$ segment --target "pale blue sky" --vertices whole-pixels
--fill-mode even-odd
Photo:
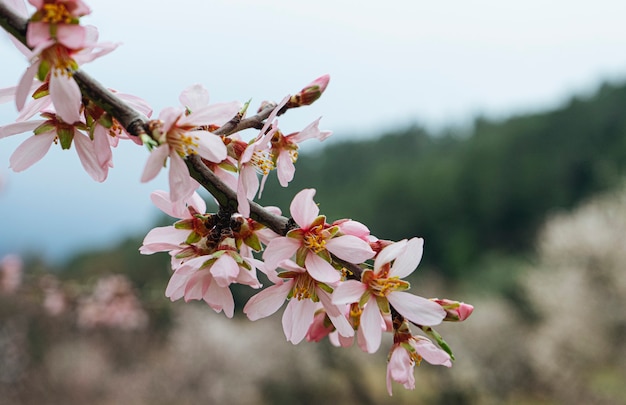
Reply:
[[[214,101],[245,100],[252,98],[255,107],[264,99],[280,100],[286,93],[295,92],[312,79],[327,72],[332,78],[326,95],[314,106],[292,112],[279,121],[286,132],[297,131],[319,116],[323,116],[321,128],[334,130],[336,137],[370,136],[417,121],[432,127],[466,123],[478,113],[498,117],[556,106],[571,94],[588,94],[602,79],[623,80],[626,72],[626,30],[622,29],[626,3],[618,1],[544,1],[504,2],[495,0],[431,2],[405,0],[382,2],[323,0],[306,3],[284,0],[153,1],[149,3],[117,0],[88,1],[94,13],[83,21],[98,26],[102,41],[124,42],[122,46],[107,57],[85,66],[85,70],[110,87],[145,98],[156,110],[178,103],[178,93],[189,84],[202,83],[208,88]],[[147,196],[152,189],[167,187],[164,175],[148,185],[137,182],[148,153],[130,144],[117,155],[107,183],[96,184],[83,172],[74,151],[52,150],[44,159],[26,172],[16,174],[8,171],[8,157],[25,137],[0,140],[0,174],[7,184],[0,196],[0,255],[10,251],[32,250],[54,258],[68,251],[110,242],[116,235],[138,234],[156,216]],[[2,66],[0,88],[16,84],[27,63],[5,38],[0,43]],[[0,125],[10,122],[16,114],[13,105],[0,105]]]

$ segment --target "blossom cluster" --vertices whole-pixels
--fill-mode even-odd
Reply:
[[[273,314],[287,301],[281,322],[287,340],[295,344],[303,340],[318,341],[327,338],[339,348],[355,344],[368,354],[379,350],[384,332],[392,333],[393,343],[389,356],[387,377],[389,394],[394,380],[408,388],[414,388],[413,367],[423,359],[430,363],[449,367],[453,358],[450,348],[432,327],[444,321],[464,321],[474,309],[471,305],[445,299],[425,298],[408,292],[411,284],[406,280],[422,260],[423,238],[412,238],[394,242],[376,238],[364,224],[346,218],[329,223],[314,201],[315,189],[304,189],[296,194],[290,206],[290,218],[282,217],[279,209],[251,203],[262,190],[271,171],[275,170],[280,184],[285,188],[293,178],[300,142],[310,139],[325,140],[332,132],[319,129],[319,118],[301,130],[285,134],[279,127],[278,117],[291,109],[315,103],[329,85],[329,75],[321,76],[294,95],[288,95],[279,102],[263,102],[254,116],[248,117],[249,102],[209,103],[209,93],[201,84],[191,85],[179,97],[180,105],[163,109],[156,119],[148,120],[152,109],[138,97],[114,92],[114,97],[146,118],[140,131],[126,129],[112,110],[86,96],[74,78],[81,64],[111,52],[117,45],[97,43],[97,29],[80,25],[80,18],[91,11],[81,0],[28,0],[35,10],[28,20],[24,44],[16,43],[31,63],[16,88],[0,90],[0,101],[14,100],[20,113],[15,123],[0,127],[0,138],[33,130],[33,134],[20,145],[9,160],[14,171],[24,170],[42,158],[54,142],[69,150],[73,143],[85,170],[97,181],[104,181],[112,164],[112,149],[120,139],[131,139],[151,151],[140,180],[146,182],[155,178],[164,166],[169,168],[169,191],[155,191],[151,197],[156,207],[177,220],[173,225],[153,229],[145,236],[140,253],[169,252],[173,272],[164,294],[172,300],[203,300],[214,310],[232,318],[235,308],[230,286],[237,282],[259,290],[242,309],[251,321]],[[213,194],[220,206],[216,213],[206,213],[206,204],[196,191],[201,185]],[[9,1],[16,13],[26,16],[26,9],[16,0]],[[264,289],[257,273],[261,272],[271,284]],[[256,131],[247,139],[241,135],[247,128]],[[412,334],[411,325],[424,334]],[[38,113],[42,119],[31,120]]]
[[[26,57],[30,64],[15,87],[0,89],[0,102],[14,100],[19,113],[15,123],[0,127],[0,138],[32,131],[33,135],[26,139],[15,151],[10,158],[10,167],[17,172],[25,170],[43,158],[53,144],[59,144],[62,149],[70,149],[73,144],[83,167],[94,180],[101,182],[107,179],[109,168],[113,167],[111,148],[116,147],[120,139],[131,139],[126,131],[115,118],[91,101],[83,97],[74,76],[81,65],[112,52],[118,45],[111,43],[99,43],[97,27],[80,25],[80,18],[91,12],[88,6],[79,0],[28,0],[36,9],[29,19],[24,44],[12,38],[15,45]],[[152,112],[146,102],[135,96],[119,94],[117,96],[148,117]],[[27,17],[27,9],[22,0],[6,0],[6,4],[19,16]],[[38,114],[40,119],[31,119]]]

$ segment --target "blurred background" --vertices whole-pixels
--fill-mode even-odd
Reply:
[[[326,343],[285,343],[279,316],[251,323],[240,312],[252,290],[234,289],[239,309],[233,322],[200,303],[172,303],[163,296],[170,273],[167,255],[140,256],[137,250],[150,227],[172,223],[149,204],[149,191],[168,188],[165,175],[146,185],[138,181],[148,153],[134,145],[121,145],[106,183],[95,184],[82,169],[74,151],[53,150],[25,173],[13,173],[7,168],[9,157],[26,135],[0,140],[0,215],[0,402],[26,404],[53,403],[250,403],[318,403],[531,404],[626,404],[626,336],[626,184],[626,81],[626,31],[620,28],[626,5],[619,2],[528,1],[515,6],[487,0],[452,6],[403,1],[377,6],[355,2],[318,1],[310,8],[288,1],[236,1],[150,3],[93,0],[93,14],[83,20],[98,27],[102,41],[124,41],[118,50],[84,68],[107,86],[145,98],[156,111],[178,103],[177,96],[188,84],[203,83],[215,102],[252,99],[252,107],[294,92],[326,72],[333,77],[325,95],[313,106],[290,112],[279,120],[283,131],[290,134],[323,115],[321,127],[335,132],[326,144],[303,145],[292,187],[282,190],[272,175],[260,203],[288,208],[289,200],[302,188],[315,187],[321,210],[332,220],[347,217],[366,223],[377,237],[396,240],[416,236],[425,238],[425,257],[410,282],[416,295],[464,300],[477,308],[467,322],[439,328],[458,358],[450,370],[425,364],[416,369],[417,389],[408,392],[398,385],[389,399],[384,380],[389,337],[377,355],[335,348]],[[15,86],[27,63],[3,36],[0,87]],[[0,126],[12,122],[17,114],[12,104],[0,105]]]

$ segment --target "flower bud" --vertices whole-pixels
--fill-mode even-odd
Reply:
[[[463,321],[469,317],[472,313],[474,308],[472,305],[461,302],[444,299],[433,299],[433,301],[439,304],[446,312],[446,316],[443,321]]]
[[[315,315],[313,322],[310,326],[307,333],[306,337],[307,341],[319,342],[325,337],[335,330],[335,328],[326,314],[325,310],[318,310]]]
[[[327,74],[316,79],[312,82],[303,88],[298,94],[291,96],[291,97],[288,103],[288,107],[293,108],[311,104],[321,97],[322,94],[325,90],[331,77]]]

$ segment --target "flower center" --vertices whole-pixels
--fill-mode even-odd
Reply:
[[[167,133],[167,143],[182,157],[197,154],[198,141],[198,137],[190,135],[185,132],[177,130],[172,130]]]
[[[42,11],[43,15],[41,21],[46,23],[55,24],[62,23],[69,24],[73,21],[73,17],[67,9],[65,4],[61,3],[51,4],[43,4],[43,9]]]
[[[263,175],[268,175],[270,171],[274,169],[274,164],[269,157],[267,152],[255,151],[252,156],[250,161],[255,168]]]
[[[365,271],[362,276],[362,281],[368,285],[368,288],[371,294],[381,297],[387,297],[392,291],[407,290],[410,286],[409,282],[402,280],[398,277],[393,277],[389,278],[383,277],[379,277],[372,271]]]
[[[305,273],[298,275],[295,279],[295,283],[292,292],[293,297],[299,300],[306,299],[310,299],[315,302],[319,301],[315,290],[316,284],[315,280]]]
[[[56,76],[62,75],[63,76],[72,77],[73,73],[78,67],[76,63],[71,57],[67,48],[60,45],[54,45],[43,50],[40,55],[41,62],[43,66],[40,67],[39,78],[42,81],[47,81],[46,77],[49,72]]]
[[[326,241],[319,227],[314,227],[307,232],[304,236],[303,241],[306,248],[317,254],[325,250],[326,250]]]

